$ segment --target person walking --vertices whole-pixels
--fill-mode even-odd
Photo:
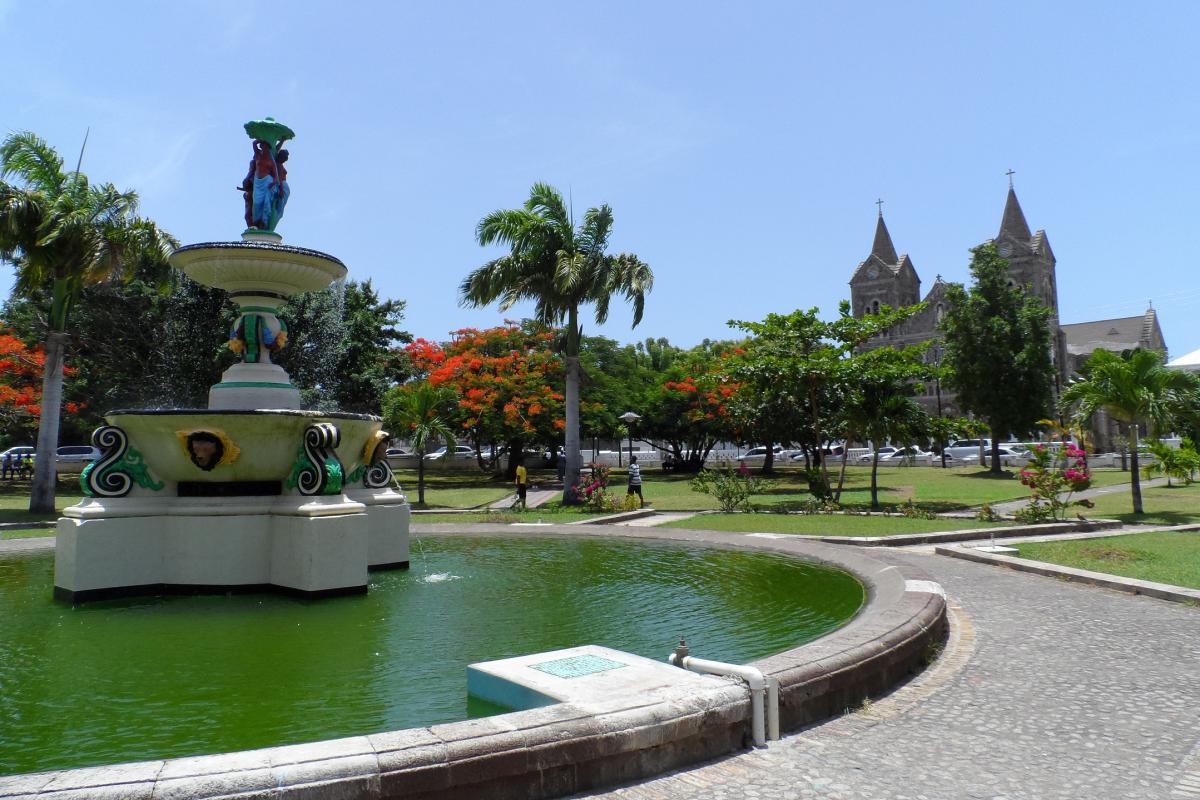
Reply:
[[[3,458],[2,467],[0,467],[0,479],[7,480],[11,477],[13,472],[12,465],[12,455],[6,453]]]
[[[642,488],[642,480],[640,472],[640,467],[637,462],[637,456],[631,456],[628,471],[628,483],[627,496],[635,494],[639,497],[640,507],[644,508],[645,504]]]
[[[515,477],[517,496],[517,500],[513,507],[520,506],[522,511],[527,509],[527,487],[528,479],[527,470],[522,461],[519,461],[515,471]]]

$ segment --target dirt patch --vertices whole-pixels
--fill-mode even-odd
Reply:
[[[1094,545],[1082,549],[1080,555],[1086,558],[1101,561],[1117,563],[1124,563],[1139,560],[1139,556],[1135,553],[1104,545]]]

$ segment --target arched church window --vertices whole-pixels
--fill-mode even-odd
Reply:
[[[937,303],[935,313],[936,321],[940,323],[943,319],[944,315],[944,307],[942,303]]]
[[[874,300],[872,304],[872,309],[871,314],[878,314],[880,309],[880,304],[878,300]]]

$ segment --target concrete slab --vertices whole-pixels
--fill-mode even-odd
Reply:
[[[710,688],[723,680],[686,671],[662,662],[596,645],[586,645],[468,665],[468,694],[514,710],[536,708],[559,702],[566,702],[581,706],[595,706],[610,702],[613,697],[643,697],[658,700],[665,691],[691,687],[697,689]]]

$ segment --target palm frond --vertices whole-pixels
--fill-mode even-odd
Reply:
[[[31,132],[25,131],[11,134],[0,145],[0,178],[17,176],[31,189],[44,192],[52,198],[62,192],[68,177],[63,171],[63,161],[54,149],[44,140]]]
[[[563,241],[563,245],[572,245],[574,237],[573,224],[567,207],[560,192],[554,187],[542,182],[537,182],[531,187],[529,199],[525,202],[525,209],[536,214],[554,225]]]

